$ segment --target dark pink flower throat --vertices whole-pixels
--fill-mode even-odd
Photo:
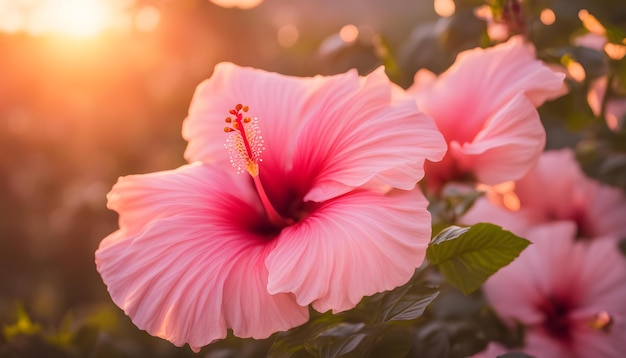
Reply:
[[[605,311],[601,311],[583,321],[577,320],[571,317],[571,312],[575,309],[575,305],[570,299],[553,297],[540,304],[538,307],[545,315],[545,319],[542,326],[549,335],[565,344],[571,344],[573,339],[573,332],[579,324],[583,324],[596,330],[608,332],[613,324],[613,319],[609,313]]]

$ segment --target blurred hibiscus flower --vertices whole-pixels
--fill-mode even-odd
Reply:
[[[121,178],[108,195],[109,207],[118,212],[120,229],[103,240],[96,254],[96,264],[114,302],[140,327],[179,346],[188,343],[195,350],[225,336],[229,327],[236,336],[261,338],[303,323],[308,319],[308,304],[319,311],[352,309],[363,297],[404,284],[422,262],[432,229],[425,197],[414,187],[424,174],[424,160],[440,161],[446,150],[445,142],[432,120],[418,110],[414,100],[392,85],[381,68],[362,78],[354,71],[331,77],[296,78],[223,63],[216,67],[213,76],[198,87],[183,127],[183,137],[189,141],[185,156],[191,164],[175,170]]]
[[[443,184],[458,180],[473,179],[485,184],[492,185],[520,178],[528,171],[542,151],[545,144],[545,132],[536,109],[547,100],[555,98],[565,93],[562,74],[556,73],[535,58],[535,51],[532,45],[525,42],[521,36],[515,36],[505,43],[486,49],[474,49],[460,53],[455,62],[449,69],[438,77],[423,68],[416,75],[414,84],[408,91],[414,95],[421,110],[432,117],[448,143],[449,149],[444,160],[438,163],[426,163],[426,182],[432,191],[439,190]]]
[[[576,228],[573,222],[562,221],[537,226],[527,231],[527,237],[534,242],[516,260],[493,275],[484,286],[485,295],[498,314],[510,325],[522,324],[526,329],[524,346],[513,349],[538,357],[565,358],[601,357],[607,358],[622,357],[626,348],[626,307],[623,300],[626,295],[626,259],[617,249],[615,240],[601,240],[587,241],[575,240]],[[474,357],[494,357],[503,353],[508,349],[492,342],[486,351]]]
[[[561,149],[543,153],[533,168],[522,178],[511,185],[508,192],[492,195],[477,200],[472,209],[463,217],[462,222],[466,224],[488,221],[499,225],[520,235],[525,236],[525,231],[538,224],[561,220],[569,220],[576,224],[578,237],[590,238],[609,236],[621,239],[626,236],[626,199],[620,190],[600,183],[587,177],[578,166],[573,150],[569,149]],[[517,204],[514,208],[507,204],[505,197],[515,197]]]

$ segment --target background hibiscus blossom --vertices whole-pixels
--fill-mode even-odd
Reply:
[[[526,236],[535,243],[522,253],[518,259],[492,276],[484,286],[485,295],[498,314],[510,325],[520,323],[526,328],[524,347],[512,347],[536,357],[564,358],[603,357],[619,357],[626,348],[626,308],[622,302],[626,294],[626,258],[617,251],[615,240],[575,241],[576,227],[573,222],[556,222],[538,226],[528,231]],[[492,346],[482,356],[503,349]]]
[[[492,185],[519,178],[531,167],[543,149],[545,142],[545,132],[535,108],[550,99],[563,95],[563,74],[555,73],[535,58],[534,48],[521,37],[517,36],[502,44],[486,49],[475,49],[460,53],[452,66],[437,78],[425,69],[416,74],[414,84],[408,91],[414,94],[421,109],[433,118],[449,146],[449,151],[441,163],[427,164],[427,185],[436,191],[445,183],[456,180],[473,179],[485,184]]]
[[[513,208],[507,207],[499,195],[488,196],[477,201],[472,209],[463,217],[462,222],[469,224],[485,221],[493,222],[520,235],[524,235],[525,231],[538,224],[561,220],[570,220],[576,224],[578,236],[588,238],[609,236],[621,239],[626,235],[626,223],[623,219],[626,214],[626,201],[624,195],[619,189],[600,184],[595,180],[588,178],[580,169],[571,149],[564,149],[544,152],[534,167],[522,178],[514,183],[511,190],[503,195],[513,195],[519,203]]]

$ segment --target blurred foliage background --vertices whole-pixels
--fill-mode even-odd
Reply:
[[[362,75],[384,64],[391,79],[403,87],[411,85],[414,72],[423,67],[441,73],[453,62],[458,51],[491,44],[486,22],[475,15],[478,7],[488,5],[506,12],[500,13],[511,33],[524,33],[538,47],[538,55],[568,73],[569,94],[539,109],[548,131],[548,148],[575,147],[587,173],[605,182],[626,188],[626,134],[621,124],[607,126],[604,113],[594,113],[586,100],[594,80],[606,75],[609,83],[606,99],[626,97],[626,64],[619,46],[625,47],[626,5],[623,0],[524,0],[520,11],[511,11],[504,0],[474,0],[440,1],[436,12],[433,0],[266,0],[253,9],[222,8],[206,0],[117,0],[103,1],[0,0],[0,326],[0,357],[166,357],[195,356],[187,347],[179,348],[139,330],[113,305],[95,268],[93,254],[100,240],[117,228],[116,214],[106,209],[106,194],[118,176],[172,169],[184,163],[182,155],[185,145],[179,132],[196,84],[211,75],[214,64],[225,61],[293,75],[335,74],[356,67]],[[272,341],[226,340],[201,352],[208,357],[264,355]],[[585,9],[604,27],[607,41],[617,46],[617,56],[604,48],[580,47],[575,38],[591,31],[582,24],[581,9]],[[435,321],[440,303],[431,315]]]

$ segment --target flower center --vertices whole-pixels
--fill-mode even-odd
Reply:
[[[589,219],[585,213],[585,208],[576,207],[570,215],[569,219],[574,221],[577,226],[577,237],[582,238],[591,238],[595,236],[594,234],[595,230],[594,229],[593,224]]]
[[[265,148],[263,139],[258,124],[258,120],[256,117],[252,118],[244,114],[248,112],[249,107],[238,103],[233,110],[228,111],[231,115],[224,120],[231,126],[225,126],[224,131],[229,134],[225,146],[229,150],[231,165],[236,168],[238,174],[243,173],[244,170],[248,172],[253,179],[258,194],[270,222],[278,228],[282,228],[293,223],[292,220],[283,218],[275,209],[269,199],[263,187],[259,177],[259,163],[262,162],[261,154]]]
[[[537,307],[544,313],[544,320],[541,326],[548,335],[564,344],[568,345],[572,344],[574,331],[582,324],[597,331],[608,333],[614,324],[613,317],[606,311],[602,311],[584,318],[574,318],[571,314],[575,308],[575,304],[570,300],[562,297],[560,298],[552,296]]]
[[[570,303],[566,300],[556,298],[552,297],[539,307],[541,311],[543,311],[545,318],[543,326],[549,335],[556,339],[563,341],[569,341],[571,338],[571,333],[572,323],[569,314],[572,308]]]

